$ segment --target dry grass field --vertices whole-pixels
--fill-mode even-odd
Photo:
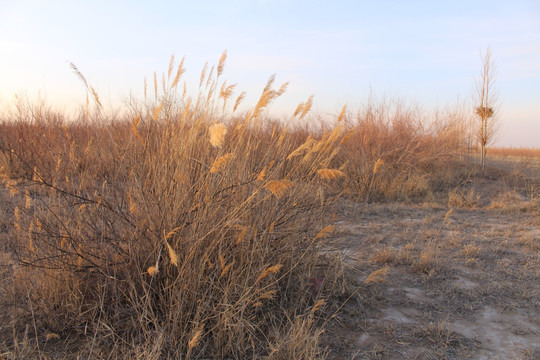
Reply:
[[[491,175],[494,179],[477,179],[461,191],[459,200],[451,193],[448,202],[413,204],[394,203],[373,205],[344,201],[339,204],[339,247],[346,250],[347,262],[356,274],[356,282],[360,289],[354,299],[345,306],[328,332],[332,334],[328,339],[331,345],[334,331],[347,340],[335,345],[334,359],[538,359],[540,354],[540,208],[538,194],[539,177],[525,181],[521,180],[522,187],[507,186],[511,176],[505,169],[510,164],[496,160],[492,162]],[[381,277],[374,282],[369,281],[372,271],[381,271]],[[531,193],[532,183],[537,189]]]
[[[145,91],[145,98],[112,115],[103,110],[98,95],[74,66],[89,91],[87,102],[76,119],[22,99],[0,118],[0,359],[346,359],[539,358],[540,180],[538,158],[488,158],[489,172],[481,177],[473,156],[463,154],[468,134],[460,111],[439,113],[435,122],[415,107],[407,107],[401,102],[373,101],[353,114],[343,109],[331,123],[312,125],[293,125],[310,118],[311,97],[286,122],[273,119],[266,113],[271,102],[284,94],[287,84],[275,86],[273,76],[263,88],[259,101],[244,113],[237,112],[245,94],[234,94],[235,87],[222,79],[226,53],[216,66],[202,71],[198,94],[188,95],[180,86],[184,68],[172,59],[168,72]]]

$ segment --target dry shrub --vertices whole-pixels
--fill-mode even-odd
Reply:
[[[418,109],[406,106],[400,101],[390,102],[384,99],[380,101],[371,100],[363,110],[359,110],[355,118],[349,119],[347,133],[343,140],[343,148],[341,155],[342,163],[346,163],[343,169],[347,176],[346,190],[355,196],[368,201],[383,200],[400,200],[421,199],[436,191],[445,190],[460,179],[461,175],[454,170],[460,167],[459,156],[461,150],[463,149],[460,118],[455,116],[444,118],[440,117],[428,126],[424,114]]]
[[[370,260],[377,263],[388,264],[396,263],[397,261],[398,255],[397,251],[389,247],[386,247],[373,254],[370,258]]]
[[[513,209],[518,208],[523,201],[522,197],[518,193],[514,191],[506,191],[498,194],[495,198],[491,199],[491,201],[487,208],[492,209]]]
[[[414,265],[416,260],[415,259],[415,247],[412,243],[408,243],[396,249],[391,247],[385,247],[373,254],[370,258],[371,261],[378,263],[386,264],[403,265]]]
[[[414,264],[414,270],[424,274],[432,275],[436,273],[440,268],[440,254],[433,246],[429,246],[422,250],[419,255],[418,258]]]
[[[306,134],[263,121],[263,109],[285,89],[272,90],[271,78],[257,106],[243,117],[225,113],[225,101],[232,93],[210,81],[206,94],[199,94],[196,100],[185,95],[174,104],[175,86],[145,106],[134,106],[125,118],[112,122],[84,120],[50,124],[44,137],[36,136],[48,120],[2,123],[5,129],[21,132],[2,141],[2,154],[9,158],[13,153],[20,163],[10,165],[10,176],[24,179],[16,188],[20,195],[31,194],[29,203],[18,207],[17,230],[10,246],[19,263],[9,297],[13,306],[33,310],[10,320],[15,334],[26,332],[22,323],[35,323],[30,338],[40,339],[53,332],[63,340],[79,338],[78,354],[91,357],[160,358],[239,358],[269,356],[276,358],[316,358],[321,324],[314,315],[303,316],[321,298],[331,298],[340,292],[341,268],[323,252],[329,228],[319,233],[326,226],[322,213],[326,200],[323,189],[340,174],[329,167],[338,151],[343,130],[340,126],[311,142],[306,152],[291,156],[307,139]],[[316,288],[312,279],[324,279]],[[10,141],[25,136],[23,143]]]
[[[467,261],[474,262],[478,257],[481,251],[480,247],[474,244],[469,244],[464,246],[463,247],[461,251],[461,252],[466,259]]]
[[[315,322],[313,309],[308,315],[300,316],[296,317],[293,324],[288,333],[275,337],[274,343],[269,346],[271,350],[268,359],[277,360],[299,359],[306,360],[318,358],[325,358],[325,352],[320,349],[318,345],[318,341],[322,334],[322,330],[317,328],[314,332]]]
[[[464,189],[457,187],[448,193],[448,207],[467,208],[475,208],[481,205],[480,200],[480,195],[476,194],[474,188]]]
[[[268,105],[285,91],[287,83],[274,90],[274,76],[268,81],[256,106],[245,114],[235,113],[245,94],[233,98],[234,86],[221,79],[226,53],[215,68],[202,70],[198,94],[193,98],[177,87],[184,71],[182,60],[174,72],[174,57],[159,87],[157,75],[143,102],[131,102],[119,117],[105,114],[96,92],[75,68],[94,101],[86,104],[78,119],[67,120],[41,104],[36,108],[22,102],[2,117],[0,136],[0,165],[5,182],[19,201],[10,247],[18,262],[10,286],[4,286],[3,318],[11,326],[1,327],[0,339],[26,340],[25,349],[44,350],[42,341],[58,341],[56,348],[72,346],[77,356],[92,358],[315,358],[324,356],[318,346],[324,312],[319,299],[330,301],[346,289],[345,274],[338,257],[325,247],[332,232],[323,213],[332,195],[346,193],[367,201],[421,198],[457,182],[454,164],[462,147],[459,124],[452,117],[427,126],[420,111],[398,104],[372,103],[353,120],[342,111],[335,126],[318,129],[288,126],[264,117]],[[414,262],[411,246],[399,252],[380,253],[378,263]],[[421,272],[430,272],[436,264],[436,253],[422,252],[416,266]],[[311,97],[297,109],[297,118],[304,118],[313,104]],[[373,282],[384,281],[385,271],[373,275]],[[12,353],[27,354],[9,344]],[[56,333],[60,340],[47,336]]]

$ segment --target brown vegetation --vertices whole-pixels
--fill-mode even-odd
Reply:
[[[6,205],[2,216],[13,220],[3,230],[6,258],[2,261],[0,319],[0,349],[7,358],[35,358],[45,356],[104,358],[235,358],[310,359],[324,356],[319,340],[327,320],[351,292],[340,256],[328,243],[333,230],[327,215],[338,195],[368,202],[381,200],[432,201],[447,197],[470,173],[460,158],[464,141],[459,118],[452,115],[431,124],[419,110],[404,107],[401,103],[372,102],[354,115],[342,111],[335,123],[318,129],[285,125],[264,115],[269,103],[285,91],[287,83],[274,90],[274,78],[269,79],[256,106],[245,114],[235,113],[245,94],[232,99],[234,87],[221,80],[226,54],[216,67],[202,72],[199,93],[193,98],[178,88],[183,71],[182,61],[174,74],[174,57],[161,90],[155,77],[153,97],[127,107],[121,116],[107,116],[95,92],[77,70],[89,90],[90,100],[78,119],[70,119],[43,106],[19,103],[15,110],[4,114],[0,127],[0,165]],[[421,273],[435,272],[434,247],[428,247],[414,260],[405,253],[390,251],[375,256],[377,263],[409,262]],[[369,282],[375,285],[387,276],[388,266],[372,273]],[[306,117],[312,102],[312,97],[298,108],[294,116]],[[464,246],[462,255],[474,260],[480,250]]]
[[[489,149],[490,155],[496,157],[506,157],[519,158],[523,159],[525,158],[536,159],[540,159],[540,149],[536,148],[528,147],[493,147]]]

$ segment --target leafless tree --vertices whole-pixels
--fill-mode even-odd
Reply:
[[[491,144],[494,140],[495,136],[499,129],[499,124],[497,116],[497,106],[498,104],[497,93],[495,89],[495,75],[496,69],[491,57],[491,51],[489,47],[483,55],[481,55],[482,69],[480,76],[475,82],[474,105],[474,111],[479,121],[476,126],[476,136],[481,148],[481,165],[482,171],[485,175],[485,166],[486,162],[487,146]]]

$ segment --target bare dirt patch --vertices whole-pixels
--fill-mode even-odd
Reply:
[[[328,344],[334,359],[540,359],[540,217],[537,194],[524,187],[511,187],[509,178],[499,176],[495,179],[484,178],[475,181],[474,188],[478,197],[475,206],[455,207],[433,204],[364,204],[347,201],[339,202],[339,246],[345,249],[358,289],[354,298],[350,299],[329,329]],[[384,267],[390,268],[382,282],[367,284],[370,274]],[[521,184],[537,184],[537,179],[526,178]]]

